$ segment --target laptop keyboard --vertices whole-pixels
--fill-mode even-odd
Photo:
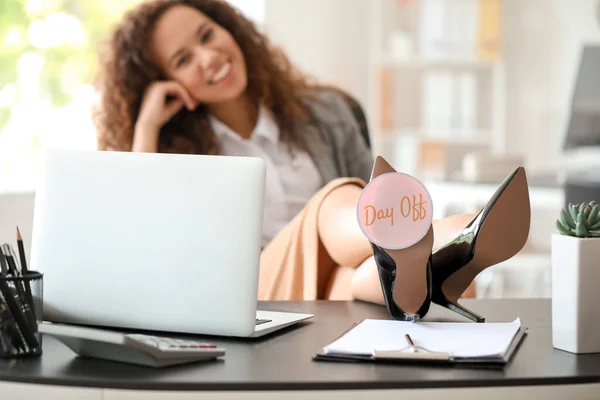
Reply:
[[[257,326],[265,323],[272,322],[272,320],[266,319],[256,319],[256,323],[255,325]]]

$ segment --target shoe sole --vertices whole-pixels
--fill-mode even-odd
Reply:
[[[489,267],[509,259],[518,253],[524,246],[529,235],[530,221],[530,202],[526,174],[524,168],[519,168],[515,175],[504,191],[502,192],[480,228],[474,250],[474,256],[468,263],[446,279],[442,285],[442,292],[450,302],[456,303],[460,297],[480,272]]]
[[[416,314],[425,302],[429,294],[427,275],[427,267],[433,244],[434,235],[432,225],[425,236],[417,243],[410,247],[404,249],[394,250],[382,249],[395,261],[396,271],[392,292],[392,297],[397,306],[409,314]]]

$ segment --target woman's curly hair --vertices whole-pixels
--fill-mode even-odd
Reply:
[[[302,139],[295,133],[294,126],[298,120],[311,119],[304,97],[312,86],[303,75],[293,68],[289,60],[281,50],[274,48],[256,26],[233,7],[223,0],[150,0],[128,11],[109,37],[105,50],[101,55],[99,83],[100,101],[94,112],[94,119],[97,127],[98,149],[103,150],[131,151],[135,125],[146,89],[153,81],[166,79],[151,59],[149,44],[154,25],[163,13],[173,6],[184,5],[197,9],[228,31],[236,41],[245,57],[248,80],[247,93],[254,102],[264,104],[273,112],[281,132],[281,140],[290,145],[303,147]],[[218,146],[207,117],[207,110],[201,106],[192,112],[183,108],[160,129],[159,152],[168,152],[198,154],[216,154]]]

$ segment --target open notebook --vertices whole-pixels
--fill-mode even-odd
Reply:
[[[412,322],[366,319],[355,325],[332,343],[324,347],[322,351],[315,356],[315,360],[348,361],[377,361],[381,360],[405,362],[412,361],[452,363],[480,363],[503,364],[509,360],[526,332],[518,317],[515,321],[508,323],[482,323]]]

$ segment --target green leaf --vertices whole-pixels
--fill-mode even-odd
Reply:
[[[556,220],[556,224],[559,224],[566,229],[569,230],[573,229],[575,227],[571,227],[564,223],[562,220],[558,219]]]
[[[581,209],[583,210],[583,214],[587,221],[588,216],[589,216],[591,209],[588,205],[586,205]]]
[[[576,224],[580,224],[586,227],[586,230],[589,226],[587,223],[587,218],[585,214],[586,213],[581,213],[578,215],[578,219]]]
[[[574,236],[574,235],[573,231],[563,225],[562,224],[559,220],[556,220],[556,226],[560,233],[561,233],[568,236]]]
[[[566,227],[575,229],[575,223],[573,219],[563,210],[565,209],[561,209],[560,212],[560,220],[563,224]]]
[[[600,221],[596,222],[595,224],[588,227],[589,230],[596,230],[600,229]]]
[[[588,217],[587,223],[588,221],[588,226],[595,224],[598,220],[598,215],[600,211],[600,206],[597,204],[596,204],[592,206],[592,209]]]
[[[576,206],[572,204],[569,204],[569,211],[571,216],[573,220],[573,221],[577,221],[577,213]]]
[[[584,219],[584,215],[579,213],[576,225],[575,232],[577,237],[587,237],[588,231],[586,225],[586,219]]]

